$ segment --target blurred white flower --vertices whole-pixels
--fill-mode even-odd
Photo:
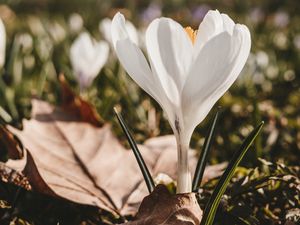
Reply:
[[[109,42],[112,46],[113,45],[112,41],[111,30],[112,20],[108,18],[105,18],[101,20],[99,24],[99,29],[105,40]],[[136,28],[130,21],[126,21],[125,24],[126,29],[130,38],[133,42],[134,43],[138,45],[139,43],[139,37],[138,32]]]
[[[70,15],[69,19],[68,23],[69,21],[69,26],[71,31],[75,33],[78,33],[83,27],[83,20],[80,14],[76,13],[74,13]]]
[[[288,70],[284,73],[283,78],[284,76],[284,80],[288,81],[292,81],[296,78],[295,71],[293,70]]]
[[[273,86],[272,82],[271,82],[267,80],[266,80],[262,83],[261,87],[262,87],[263,92],[267,93],[272,91]]]
[[[79,83],[81,91],[89,87],[94,79],[98,74],[107,61],[109,53],[109,45],[104,41],[95,42],[92,38],[87,32],[82,32],[79,36],[74,42],[71,47],[70,52],[70,58],[73,69],[75,76]]]
[[[252,53],[250,53],[248,57],[247,61],[243,69],[237,79],[237,81],[236,81],[239,86],[247,86],[253,82],[253,75],[256,71],[257,70],[256,55]]]
[[[280,49],[282,49],[282,50],[287,48],[288,44],[288,39],[285,33],[283,32],[278,32],[274,35],[273,40],[274,44]]]
[[[43,24],[41,21],[41,18],[40,18],[36,16],[29,16],[28,20],[27,21],[27,22],[29,26],[30,30],[34,36],[43,36],[47,33]]]
[[[49,32],[55,43],[60,43],[65,39],[67,34],[66,31],[63,26],[59,23],[55,21],[55,22],[49,24],[48,28]]]
[[[298,34],[294,37],[293,42],[295,47],[299,50],[300,50],[300,34]]]
[[[170,18],[159,18],[151,22],[146,31],[146,46],[149,59],[149,63],[140,49],[132,40],[127,29],[125,18],[121,13],[117,13],[113,19],[111,29],[113,42],[116,53],[121,63],[132,79],[158,102],[166,114],[177,140],[178,152],[177,193],[191,192],[191,177],[188,166],[188,153],[190,138],[196,126],[204,119],[218,99],[223,95],[237,78],[245,63],[249,54],[251,43],[249,30],[246,26],[234,23],[228,16],[217,11],[209,11],[199,26],[198,32],[193,30],[189,27],[185,29],[179,24]]]
[[[266,68],[268,66],[269,62],[269,58],[266,52],[262,51],[258,51],[256,54],[256,62],[258,66],[262,68]]]
[[[272,79],[270,80],[277,78],[277,77],[279,73],[279,69],[277,65],[272,65],[268,66],[266,70],[266,74],[267,78]]]
[[[265,13],[264,12],[261,8],[257,7],[253,9],[250,12],[250,16],[249,16],[252,22],[255,24],[259,23],[263,21],[265,17]]]
[[[253,74],[253,78],[252,79],[254,84],[261,85],[265,82],[265,77],[263,73],[258,71]]]
[[[161,5],[155,2],[151,2],[148,7],[144,10],[142,12],[140,16],[144,24],[149,24],[152,20],[161,16],[162,12],[162,10]]]
[[[33,45],[33,40],[32,36],[29,33],[25,32],[27,33],[23,33],[18,36],[17,35],[18,39],[18,40],[20,44],[22,47],[22,49],[24,53],[27,52],[27,53],[32,51]]]
[[[290,20],[289,15],[287,12],[283,11],[279,11],[275,13],[274,18],[274,25],[280,28],[282,28],[286,27],[289,23]]]
[[[5,62],[5,58],[6,44],[6,34],[5,27],[1,19],[0,20],[0,69],[2,68]]]

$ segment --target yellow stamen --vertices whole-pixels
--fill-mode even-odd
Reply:
[[[199,30],[195,30],[193,29],[189,26],[185,28],[185,30],[192,42],[194,44],[196,40],[197,32]]]

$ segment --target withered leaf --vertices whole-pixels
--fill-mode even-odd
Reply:
[[[43,101],[33,100],[32,118],[23,122],[24,128],[22,132],[9,126],[9,130],[19,137],[26,149],[23,153],[24,157],[19,160],[9,160],[5,166],[24,173],[33,189],[39,192],[61,197],[78,203],[92,205],[108,211],[124,215],[135,214],[143,198],[148,194],[147,189],[132,152],[125,149],[113,135],[109,123],[100,128],[85,122],[77,121],[73,114],[69,114],[59,108],[55,108]],[[146,163],[150,171],[154,176],[160,172],[166,173],[174,179],[176,172],[176,145],[174,136],[151,138],[139,147]],[[208,167],[204,176],[208,179],[219,175],[224,168],[224,165]],[[196,162],[195,151],[190,151],[191,168],[193,172]]]
[[[94,125],[94,126],[101,127],[103,124],[102,118],[100,116],[92,105],[73,92],[66,80],[63,74],[59,74],[59,82],[61,87],[62,101],[62,108],[67,111],[71,114],[73,114],[81,120],[81,121],[90,123]]]
[[[156,224],[165,225],[199,225],[202,217],[202,211],[200,208],[196,198],[195,193],[175,194],[170,194],[167,188],[162,185],[158,185],[152,193],[148,196],[144,198],[141,204],[135,219],[134,221],[123,224],[124,225],[152,225]]]

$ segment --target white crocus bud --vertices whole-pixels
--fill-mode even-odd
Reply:
[[[159,103],[166,114],[177,140],[178,152],[177,193],[191,192],[191,177],[188,165],[188,152],[190,140],[195,127],[203,120],[217,101],[229,88],[237,78],[245,64],[250,51],[251,41],[249,30],[245,25],[237,24],[225,14],[210,10],[206,15],[196,31],[189,27],[185,28],[175,21],[169,18],[159,18],[152,21],[146,31],[145,38],[148,61],[143,53],[130,36],[124,16],[119,12],[114,16],[111,27],[111,33],[116,54],[124,68],[134,81]]]
[[[88,87],[89,87],[94,79],[99,73],[105,64],[108,58],[109,54],[109,45],[105,41],[101,41],[97,42],[86,32],[80,34],[78,38],[73,43],[70,50],[70,58],[75,77],[79,83],[81,92]]]

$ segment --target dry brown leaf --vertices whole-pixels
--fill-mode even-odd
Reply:
[[[4,149],[0,149],[2,151],[7,151],[8,157],[10,159],[19,159],[23,157],[23,152],[22,147],[21,147],[19,142],[14,135],[10,132],[4,127],[0,125],[0,146]]]
[[[144,198],[139,209],[134,221],[123,224],[124,225],[152,225],[156,224],[165,225],[199,225],[202,217],[202,211],[200,208],[196,198],[195,193],[178,194],[174,195],[170,194],[166,187],[162,185],[158,185],[152,193],[148,196]]]
[[[24,120],[24,131],[19,131],[9,126],[9,130],[18,136],[28,151],[24,149],[24,157],[19,160],[9,160],[5,165],[26,174],[33,189],[39,192],[61,197],[78,203],[92,205],[113,212],[124,215],[135,214],[143,198],[148,194],[146,186],[132,152],[125,149],[118,141],[112,133],[109,125],[98,128],[88,123],[77,121],[73,114],[68,114],[61,109],[55,108],[43,101],[33,100],[32,120]],[[166,173],[174,179],[176,172],[176,144],[173,135],[150,139],[139,147],[146,163],[150,171],[154,176],[160,172]],[[216,166],[208,167],[204,175],[206,179],[218,176],[224,168],[224,164]],[[191,170],[194,170],[196,160],[194,151],[190,151]]]
[[[67,82],[63,74],[59,74],[59,80],[62,92],[62,108],[78,117],[81,121],[90,123],[94,125],[95,126],[100,127],[104,124],[100,116],[97,112],[96,110],[91,104],[84,100],[79,96],[74,93]]]

